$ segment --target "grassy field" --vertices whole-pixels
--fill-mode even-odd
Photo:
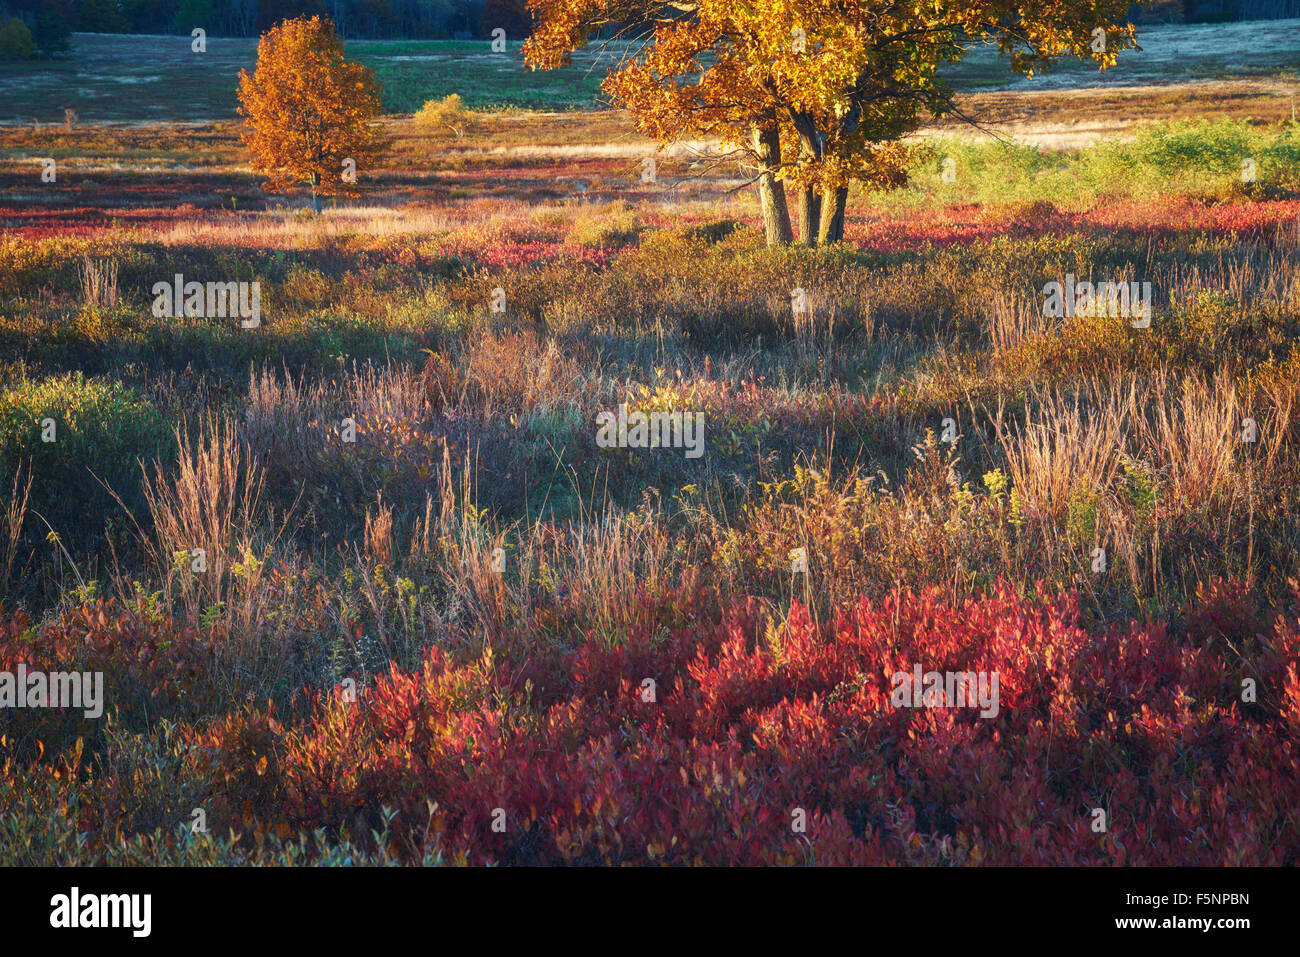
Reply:
[[[200,122],[234,118],[238,70],[254,68],[258,41],[244,38],[210,38],[205,53],[193,52],[190,37],[77,34],[73,36],[74,56],[37,65],[0,61],[0,92],[6,102],[0,120],[8,123],[61,122],[63,108],[75,108],[85,122]],[[571,68],[539,74],[525,68],[517,41],[503,53],[493,53],[490,41],[355,41],[347,44],[348,55],[372,68],[384,89],[384,109],[398,113],[415,112],[425,101],[456,92],[473,108],[576,109],[598,105],[600,81],[610,54],[577,54]]]
[[[1294,583],[1300,579],[1300,130],[1289,114],[1297,24],[1279,24],[1243,79],[1216,60],[1238,27],[1156,30],[1127,87],[1063,89],[1053,81],[1001,90],[978,58],[963,81],[998,139],[936,125],[906,190],[852,197],[842,246],[768,250],[744,174],[702,142],[660,152],[656,183],[639,180],[648,144],[617,111],[588,110],[597,83],[582,70],[533,78],[467,44],[349,44],[384,81],[392,149],[364,197],[311,216],[303,198],[264,195],[231,122],[233,70],[249,62],[252,45],[214,40],[200,67],[180,39],[76,37],[85,60],[0,75],[11,124],[0,132],[0,664],[103,671],[109,707],[100,722],[63,709],[0,712],[0,861],[7,863],[525,863],[1300,864],[1300,632]],[[889,676],[916,666],[1000,675],[998,716],[896,707]],[[155,315],[155,282],[186,279],[259,283],[261,321]],[[703,451],[600,447],[596,422],[620,409],[703,414]],[[1045,289],[1068,279],[1151,283],[1150,324],[1102,314],[1045,315]],[[479,107],[460,130],[421,128],[403,113],[454,90]],[[75,100],[81,124],[34,128],[28,117]],[[146,43],[155,59],[122,58],[122,45]],[[41,183],[42,158],[57,160],[58,182]],[[807,811],[807,833],[791,834],[791,811]]]

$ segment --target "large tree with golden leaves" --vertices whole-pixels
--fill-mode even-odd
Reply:
[[[626,56],[605,80],[604,91],[632,113],[640,131],[664,143],[687,136],[713,136],[748,155],[754,167],[769,245],[787,243],[794,237],[784,189],[787,182],[797,189],[804,241],[811,245],[842,239],[847,189],[853,181],[880,189],[904,184],[910,155],[901,140],[927,118],[955,111],[953,90],[940,77],[941,67],[961,59],[973,44],[994,44],[1008,57],[1009,70],[1029,75],[1065,55],[1091,59],[1106,69],[1121,50],[1136,46],[1134,30],[1125,20],[1130,0],[646,0],[528,0],[536,26],[524,49],[532,68],[552,68],[569,63],[572,52],[602,34],[629,41]]]
[[[269,177],[264,187],[277,193],[304,184],[311,189],[314,209],[319,213],[321,195],[356,195],[359,172],[372,168],[385,145],[374,122],[380,111],[380,88],[370,68],[344,59],[343,43],[335,34],[332,21],[322,17],[300,18],[282,21],[260,37],[255,72],[240,71],[240,112],[246,119],[242,138],[253,154],[253,170]]]

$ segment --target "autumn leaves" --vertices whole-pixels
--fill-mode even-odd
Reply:
[[[374,122],[380,111],[379,87],[370,68],[343,59],[343,46],[329,19],[304,17],[282,22],[261,36],[255,73],[240,71],[240,112],[247,120],[242,138],[253,154],[253,170],[269,177],[264,187],[273,192],[304,184],[311,189],[314,209],[320,212],[322,195],[354,195],[359,170],[370,166],[385,146]]]
[[[1029,74],[1066,54],[1094,60],[1104,67],[1113,64],[1119,51],[1135,45],[1126,1],[1026,3],[1003,0],[940,0],[922,5],[894,0],[632,0],[529,0],[535,28],[523,51],[533,68],[555,68],[568,62],[573,51],[596,37],[627,45],[614,53],[618,63],[605,82],[604,91],[633,114],[640,131],[664,144],[689,136],[714,136],[746,159],[758,188],[768,245],[782,245],[795,240],[786,187],[795,191],[801,241],[820,246],[842,240],[849,185],[885,190],[904,184],[912,150],[902,141],[927,116],[954,112],[954,93],[940,77],[940,67],[961,59],[972,43],[995,43],[1009,58],[1010,70]],[[1098,50],[1094,37],[1098,29],[1111,40]]]

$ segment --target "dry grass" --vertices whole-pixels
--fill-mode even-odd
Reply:
[[[166,598],[182,606],[192,621],[208,618],[215,609],[221,611],[220,618],[248,632],[256,626],[256,593],[267,537],[261,534],[264,516],[258,512],[264,486],[263,472],[251,456],[232,421],[206,419],[192,438],[185,425],[176,430],[178,453],[175,473],[167,474],[159,463],[145,478],[144,490],[152,525],[152,540],[145,543],[162,573]]]
[[[390,365],[353,367],[343,376],[340,391],[343,405],[357,422],[392,422],[421,420],[431,409],[429,398],[419,378],[408,369]]]
[[[1135,446],[1139,455],[1159,470],[1162,498],[1166,507],[1175,513],[1203,509],[1233,493],[1244,476],[1238,462],[1242,452],[1242,413],[1233,384],[1223,376],[1210,383],[1192,378],[1176,384],[1168,376],[1160,376],[1139,400],[1136,390],[1129,393],[1130,418],[1137,424]]]
[[[472,471],[467,462],[457,478],[448,457],[444,456],[437,503],[427,500],[424,517],[415,523],[410,550],[412,557],[434,561],[451,606],[461,610],[479,638],[532,640],[528,623],[536,621],[538,612],[561,603],[567,629],[614,644],[625,638],[632,623],[642,617],[634,595],[659,595],[674,580],[673,572],[687,556],[675,554],[666,518],[654,501],[632,513],[607,504],[601,508],[583,508],[576,519],[558,526],[542,520],[501,527],[473,504]],[[376,537],[385,531],[381,517],[374,524]],[[366,549],[371,550],[369,528]]]
[[[27,471],[26,482],[22,481],[22,467],[15,471],[9,502],[5,508],[3,519],[4,523],[3,553],[0,562],[3,572],[0,576],[0,600],[8,594],[14,563],[18,554],[23,527],[25,523],[32,484],[34,476],[29,467]]]
[[[381,492],[378,498],[374,513],[367,509],[363,531],[364,554],[372,562],[390,566],[393,559],[393,507],[384,505]]]
[[[988,314],[989,336],[996,353],[1008,353],[1041,332],[1045,326],[1040,306],[1029,299],[1003,292],[993,295]]]
[[[1223,374],[1211,379],[1162,373],[1146,378],[1132,376],[1096,377],[1068,393],[1052,389],[1031,389],[1030,407],[1022,424],[1008,424],[995,416],[996,430],[1022,519],[1044,542],[1043,560],[1078,564],[1079,547],[1099,545],[1120,560],[1135,595],[1154,594],[1163,585],[1161,559],[1165,544],[1195,529],[1225,543],[1243,534],[1253,537],[1253,522],[1265,476],[1276,474],[1293,425],[1294,390],[1278,386],[1267,392],[1254,410],[1245,407],[1232,380]],[[1254,439],[1248,439],[1245,419],[1255,420]]]
[[[998,440],[1006,456],[1008,471],[1025,519],[1043,528],[1061,525],[1071,502],[1080,494],[1103,494],[1114,485],[1126,444],[1131,405],[1117,387],[1103,396],[1100,408],[1090,408],[1078,393],[1068,395],[1054,389],[1034,393],[1031,400],[1033,411],[1026,411],[1023,425],[1006,425],[999,419],[996,423]],[[1130,395],[1137,385],[1129,382]]]
[[[111,260],[97,260],[85,255],[79,268],[78,274],[83,300],[87,305],[107,309],[115,308],[118,303],[118,264]]]

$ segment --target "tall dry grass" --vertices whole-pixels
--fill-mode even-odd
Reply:
[[[180,606],[191,621],[219,621],[247,635],[253,632],[259,623],[258,582],[267,547],[275,536],[267,533],[260,508],[265,476],[231,420],[206,419],[192,436],[184,424],[175,433],[178,449],[175,470],[169,473],[156,461],[151,474],[146,468],[143,487],[153,533],[145,539],[145,547],[162,573],[164,595],[169,607]]]
[[[476,507],[472,495],[472,471],[467,461],[456,476],[447,453],[443,456],[437,501],[430,495],[422,517],[414,523],[409,550],[412,561],[432,563],[448,597],[448,603],[461,611],[477,635],[502,637],[534,620],[537,609],[560,599],[569,610],[572,627],[612,643],[620,641],[637,616],[633,596],[641,593],[658,594],[684,556],[675,555],[665,516],[655,502],[647,501],[643,509],[630,512],[610,507],[583,507],[575,519],[556,525],[542,519],[502,526]],[[373,532],[367,532],[368,552],[372,533],[378,541],[386,531],[382,516],[376,516]]]
[[[1006,458],[1008,472],[1027,521],[1045,528],[1060,525],[1072,501],[1081,493],[1104,493],[1113,486],[1127,445],[1127,429],[1133,402],[1127,400],[1136,391],[1136,383],[1129,382],[1127,397],[1119,385],[1097,397],[1102,401],[1092,406],[1083,395],[1049,388],[1032,392],[1023,423],[1007,424],[999,418],[995,423],[997,437]]]
[[[33,474],[28,467],[25,484],[22,475],[23,469],[21,465],[15,472],[11,492],[3,513],[3,537],[0,541],[3,551],[0,555],[0,567],[2,571],[0,578],[0,601],[8,596],[14,563],[18,555],[22,532],[25,523],[33,480]]]
[[[1232,382],[1224,376],[1210,382],[1193,378],[1176,383],[1164,374],[1151,383],[1139,402],[1137,391],[1129,392],[1130,418],[1134,425],[1134,451],[1159,470],[1164,507],[1174,514],[1206,507],[1232,493],[1245,476],[1241,467],[1243,413]]]
[[[1043,557],[1078,562],[1079,546],[1100,546],[1121,560],[1135,592],[1152,594],[1162,585],[1160,563],[1165,543],[1195,528],[1221,542],[1242,535],[1253,536],[1253,521],[1267,477],[1277,468],[1294,424],[1294,391],[1273,387],[1253,408],[1246,405],[1229,376],[1178,378],[1163,372],[1151,377],[1094,377],[1069,393],[1053,388],[1031,388],[1023,423],[995,419],[996,434],[1025,524],[1038,532],[1045,549]],[[1246,419],[1255,421],[1253,441],[1248,436]]]
[[[118,266],[116,262],[108,259],[93,259],[89,256],[84,256],[78,270],[78,278],[84,302],[89,305],[107,309],[115,308],[118,303]]]
[[[1001,353],[1009,352],[1042,331],[1046,324],[1038,304],[1029,299],[1005,292],[998,292],[992,295],[988,316],[988,329],[990,339],[996,352]]]

